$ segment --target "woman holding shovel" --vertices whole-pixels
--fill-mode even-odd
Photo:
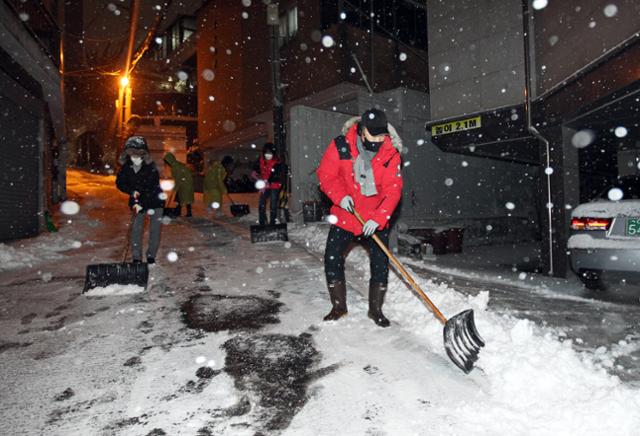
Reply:
[[[378,326],[388,327],[390,323],[381,310],[387,288],[389,262],[386,253],[376,244],[372,243],[370,237],[375,234],[387,245],[390,231],[389,221],[402,195],[401,154],[402,143],[392,126],[388,124],[385,113],[376,109],[369,109],[361,117],[351,118],[343,128],[343,135],[337,137],[329,144],[317,171],[321,189],[333,202],[330,212],[333,218],[327,241],[324,259],[325,271],[332,307],[330,313],[324,317],[325,321],[339,319],[348,313],[346,302],[346,285],[344,271],[345,253],[353,239],[363,239],[368,243],[370,251],[369,316]],[[355,210],[365,219],[363,226],[354,215]]]
[[[162,191],[159,181],[159,174],[155,164],[151,158],[145,138],[141,136],[133,136],[127,139],[124,149],[119,158],[119,162],[122,166],[117,174],[116,185],[118,189],[129,196],[129,206],[135,215],[133,219],[131,237],[131,246],[133,263],[142,263],[142,240],[144,229],[145,216],[149,216],[150,220],[149,241],[147,251],[147,263],[153,264],[159,247],[164,201],[161,197]]]

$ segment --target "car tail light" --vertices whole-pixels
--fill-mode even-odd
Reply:
[[[571,228],[574,230],[608,230],[611,224],[612,219],[608,218],[579,218],[573,217],[571,223]]]

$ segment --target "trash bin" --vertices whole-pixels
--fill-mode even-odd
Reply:
[[[433,254],[438,255],[447,254],[447,235],[445,230],[441,232],[436,230],[432,234],[429,242],[433,247]]]
[[[464,228],[451,228],[443,232],[446,245],[446,253],[461,253],[462,251],[463,238]]]

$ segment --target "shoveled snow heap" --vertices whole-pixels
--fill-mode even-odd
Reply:
[[[479,384],[476,396],[461,398],[454,394],[443,396],[449,398],[449,404],[440,402],[432,406],[443,419],[428,423],[429,434],[440,434],[455,429],[455,434],[547,434],[551,435],[568,434],[592,435],[613,434],[636,434],[640,421],[640,391],[622,384],[618,378],[607,373],[606,368],[613,366],[615,350],[599,350],[591,352],[578,352],[572,346],[572,340],[563,340],[563,333],[506,315],[499,315],[487,310],[490,293],[484,292],[468,297],[447,286],[418,279],[419,284],[445,315],[453,315],[469,308],[474,309],[477,328],[486,342],[486,347],[481,350],[477,368],[467,379]],[[400,328],[423,339],[426,352],[439,353],[447,359],[444,351],[441,324],[395,274],[390,274],[389,289],[385,311],[391,320],[401,320]],[[326,225],[295,226],[289,231],[292,239],[307,246],[313,252],[320,253],[324,251],[328,229]],[[368,255],[359,247],[350,252],[347,262],[354,268],[368,277]],[[421,370],[415,361],[417,371]]]
[[[145,291],[143,287],[136,285],[126,285],[114,284],[104,287],[97,287],[87,291],[86,296],[110,296],[127,295],[141,293]]]

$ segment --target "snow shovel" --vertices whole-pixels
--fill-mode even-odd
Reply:
[[[288,241],[287,223],[281,223],[283,224],[259,225],[250,225],[251,243],[280,241]]]
[[[413,279],[402,265],[389,250],[381,240],[375,234],[371,237],[385,253],[396,268],[422,299],[429,307],[436,316],[444,325],[444,344],[447,354],[454,364],[467,373],[471,371],[475,362],[477,361],[479,351],[485,344],[476,328],[472,309],[466,310],[448,319],[444,316],[431,300],[427,296]],[[364,226],[364,221],[357,211],[353,212],[360,223]]]
[[[148,280],[148,267],[147,263],[126,263],[131,237],[132,229],[136,215],[133,211],[132,216],[128,230],[123,254],[121,263],[95,264],[87,266],[85,283],[82,294],[96,287],[104,287],[113,284],[119,284],[123,285],[132,284],[140,286],[146,289]]]
[[[230,210],[232,216],[236,217],[240,217],[246,215],[250,213],[249,205],[247,204],[236,204],[228,193],[227,192],[227,196],[232,204],[231,203]]]

